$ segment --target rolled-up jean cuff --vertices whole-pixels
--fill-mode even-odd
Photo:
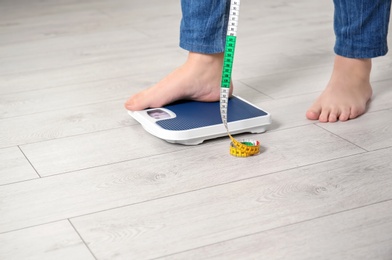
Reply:
[[[181,40],[179,46],[184,49],[190,52],[193,52],[207,54],[212,54],[223,53],[224,51],[224,47],[219,47],[215,45],[200,45],[191,43],[181,42]],[[224,46],[224,43],[222,43],[222,46]]]
[[[365,59],[374,58],[382,56],[385,56],[388,52],[388,46],[386,45],[379,48],[371,49],[348,48],[344,47],[344,45],[343,44],[339,44],[338,40],[335,45],[334,50],[335,54],[348,58]]]

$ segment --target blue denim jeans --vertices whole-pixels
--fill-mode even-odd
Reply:
[[[227,31],[228,18],[230,5],[230,0],[181,0],[182,13],[182,17],[180,29],[180,47],[189,51],[208,54],[217,53],[223,53]]]
[[[388,52],[387,37],[391,4],[391,0],[334,0],[335,9],[334,20],[334,28],[336,37],[336,41],[334,50],[337,55],[352,58],[371,58],[384,55]],[[208,54],[215,53],[222,53],[224,49],[230,0],[181,0],[182,12],[183,16],[181,21],[180,34],[180,47],[192,52],[196,52]]]
[[[335,53],[341,56],[352,58],[372,58],[385,55],[388,51],[387,41],[387,37],[390,14],[391,0],[334,0],[335,9],[334,20],[334,26],[336,38],[335,49],[334,47]]]

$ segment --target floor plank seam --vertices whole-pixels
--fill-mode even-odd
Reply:
[[[67,220],[67,218],[63,218],[65,219],[60,219],[46,222],[38,224],[27,226],[19,228],[17,228],[5,231],[0,231],[0,235],[7,234],[20,231],[27,229],[43,226],[44,225],[56,223]]]
[[[267,232],[284,228],[310,222],[312,221],[330,217],[334,216],[348,212],[357,210],[375,205],[385,203],[391,201],[392,201],[392,198],[385,200],[353,208],[340,211],[331,213],[313,218],[307,219],[300,221],[280,226],[275,227],[252,233],[232,238],[201,246],[181,251],[166,255],[153,258],[150,259],[152,260],[156,260],[168,257],[187,252],[191,252],[191,251],[204,248],[209,246],[216,245],[227,242],[232,241],[243,238],[261,234]]]
[[[77,134],[73,135],[66,136],[50,139],[38,141],[35,141],[30,143],[18,144],[18,146],[27,146],[29,145],[42,143],[51,142],[57,140],[61,140],[78,137],[87,135],[105,132],[114,131],[112,130],[117,130],[125,128],[129,128],[131,126],[120,126],[118,127],[117,127],[106,129],[99,130],[90,132]],[[1,147],[4,148],[10,148],[8,147]],[[133,126],[138,126],[136,125],[135,125]],[[20,148],[23,149],[23,147]]]
[[[65,172],[58,173],[44,176],[40,176],[37,172],[39,178],[29,179],[21,181],[15,182],[10,183],[0,184],[0,187],[5,186],[21,183],[40,180],[40,179],[53,178],[64,175],[76,173],[81,172],[92,169],[114,165],[134,161],[163,156],[164,155],[192,149],[192,147],[188,146],[183,146],[187,149],[169,152],[160,154],[156,154],[132,159],[115,162],[110,163],[102,165],[98,165]],[[188,191],[191,192],[211,188],[241,181],[256,178],[258,178],[291,170],[300,169],[304,167],[308,167],[314,165],[347,158],[357,156],[363,154],[370,153],[382,150],[389,150],[392,146],[369,151],[365,151],[358,153],[348,155],[322,161],[302,165],[268,173],[261,175],[254,176],[247,178],[225,183],[214,185],[216,186],[210,186],[199,189]],[[7,149],[5,148],[0,148],[0,149]],[[134,204],[129,204],[132,205]]]
[[[337,134],[330,131],[321,126],[324,123],[316,123],[315,125],[321,129],[322,129],[334,136],[347,142],[355,146],[360,149],[364,150],[365,153],[370,152],[372,151],[366,149],[365,148],[360,146],[357,144],[356,144],[349,140],[342,137]]]
[[[38,177],[37,175],[37,178],[23,179],[25,180],[11,182],[0,184],[0,188],[12,185],[14,185],[26,182],[33,181],[35,181],[46,178],[44,177]]]
[[[370,151],[369,150],[370,154],[372,152],[376,152],[386,150],[388,150],[392,148],[392,144],[391,146],[381,147],[383,148],[377,148]]]
[[[309,65],[305,65],[290,69],[285,69],[281,71],[273,72],[265,74],[261,73],[256,76],[243,78],[236,78],[236,80],[254,80],[264,78],[271,76],[275,76],[279,75],[301,71],[308,71],[310,72],[316,68],[327,68],[326,73],[326,75],[329,75],[330,68],[333,63],[333,54],[331,51],[331,61],[326,62],[325,64]],[[285,63],[284,59],[282,62]],[[325,82],[326,86],[327,82]]]
[[[26,155],[23,151],[19,145],[17,146],[20,151],[23,155],[26,160],[27,160],[29,164],[33,169],[39,178],[41,178],[42,177],[34,166]]]
[[[265,133],[261,133],[261,135],[270,133],[274,133],[276,132],[288,130],[300,127],[304,127],[316,124],[317,123],[311,122],[303,122],[305,123],[294,125],[296,126],[280,127],[278,124],[278,126],[274,128],[274,120],[273,115],[271,116],[272,120],[272,124],[268,126],[267,127],[267,131]]]
[[[245,80],[249,80],[245,78],[241,79],[234,79],[234,81],[237,81],[249,88],[261,94],[266,96],[267,97],[271,99],[269,100],[265,100],[267,101],[271,101],[276,100],[276,99],[269,95],[265,93],[264,93],[248,84],[243,81]],[[235,90],[234,91],[235,93]]]
[[[121,101],[123,104],[126,99],[125,97],[123,98],[107,99],[103,101],[92,102],[79,105],[63,107],[58,109],[43,110],[38,112],[30,113],[24,113],[23,115],[19,115],[6,117],[0,117],[0,121],[2,120],[13,119],[22,118],[28,116],[33,116],[48,113],[64,111],[77,108],[82,108],[87,106],[91,106],[101,104],[111,103],[117,101]],[[137,125],[138,123],[134,120],[130,118],[129,117],[129,121],[134,121],[132,125]],[[124,115],[125,113],[126,115],[127,111],[124,106]]]
[[[322,163],[329,162],[342,159],[357,156],[365,153],[360,153],[358,154],[354,154],[340,157],[336,159],[332,159],[316,163],[307,164],[299,167],[295,167],[277,171],[261,175],[253,176],[248,178],[238,179],[238,180],[221,183],[215,185],[203,187],[196,189],[186,191],[155,198],[137,202],[123,205],[115,207],[105,209],[75,216],[69,217],[71,219],[82,217],[113,210],[118,209],[129,207],[141,204],[173,197],[196,192],[208,190],[227,185],[250,180],[258,178],[263,178],[275,174],[293,170],[298,169],[304,168]]]
[[[136,76],[140,74],[129,74],[122,76],[110,77],[96,80],[78,81],[78,83],[64,84],[56,85],[56,86],[40,88],[31,90],[22,90],[14,92],[9,92],[1,94],[0,95],[0,96],[4,95],[15,94],[22,94],[30,92],[40,91],[48,89],[51,90],[56,88],[61,89],[65,88],[63,87],[76,86],[80,86],[85,84],[96,83],[101,83],[106,81],[117,80],[121,80],[125,79],[130,78],[133,76]],[[0,75],[0,80],[1,78],[4,75]],[[17,74],[21,74],[19,73],[14,73]]]
[[[42,72],[54,70],[65,70],[71,68],[79,67],[89,65],[104,63],[105,64],[109,64],[109,61],[117,60],[121,60],[118,58],[108,58],[107,60],[103,59],[93,62],[80,63],[74,64],[71,65],[71,64],[65,66],[61,66],[50,68],[51,69],[45,68],[33,70],[22,71],[14,72],[10,73],[0,74],[0,77],[6,76],[4,77],[14,76],[18,76],[18,75],[27,73],[28,74],[33,74],[38,72]],[[129,76],[133,74],[127,74]]]
[[[93,257],[94,259],[98,260],[98,259],[93,252],[79,232],[73,224],[71,220],[68,217],[67,220],[72,227],[73,229],[76,233],[83,243],[84,245]]]
[[[21,181],[3,184],[0,184],[0,188],[2,186],[6,186],[14,184],[22,183],[32,181],[43,180],[49,178],[61,176],[63,175],[76,173],[98,168],[103,167],[129,162],[133,161],[138,160],[159,156],[163,156],[171,153],[183,151],[190,149],[191,147],[186,146],[187,148],[180,150],[165,153],[157,154],[146,156],[135,158],[131,158],[133,159],[119,161],[101,165],[97,165],[89,167],[77,169],[75,170],[57,173],[43,176],[38,177],[40,178],[29,179]]]

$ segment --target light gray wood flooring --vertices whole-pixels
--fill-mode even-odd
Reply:
[[[129,96],[155,83],[185,60],[186,52],[178,47],[179,27],[181,13],[179,0],[55,0],[0,0],[0,259],[270,259],[353,259],[392,260],[392,59],[389,55],[374,60],[372,79],[374,96],[365,115],[345,123],[322,124],[305,119],[305,111],[326,85],[332,68],[334,35],[332,29],[333,7],[331,0],[245,0],[242,6],[233,78],[236,94],[272,113],[273,123],[265,134],[242,135],[262,141],[262,154],[245,160],[231,157],[228,152],[229,138],[221,138],[193,147],[169,144],[150,135],[124,111],[123,103]]]

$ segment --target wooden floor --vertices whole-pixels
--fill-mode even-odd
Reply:
[[[332,1],[298,0],[246,0],[242,6],[234,73],[235,93],[270,112],[274,121],[265,134],[243,136],[262,141],[262,154],[245,160],[231,157],[228,152],[229,138],[221,138],[193,147],[169,144],[148,134],[123,108],[124,101],[132,94],[151,85],[184,61],[187,53],[178,47],[180,9],[179,0],[55,0],[2,0],[0,4],[0,259],[270,259],[388,259],[392,259],[392,60],[390,56],[375,59],[372,77],[374,96],[367,113],[355,120],[344,123],[322,124],[306,120],[305,111],[324,88],[330,74],[333,58]]]

